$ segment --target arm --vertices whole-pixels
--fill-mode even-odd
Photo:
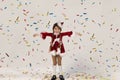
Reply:
[[[67,31],[69,32],[64,32],[60,34],[63,36],[69,36],[69,37],[74,33],[71,31]]]
[[[45,39],[47,36],[52,37],[52,33],[45,32],[41,32],[43,33],[40,33],[42,38]]]

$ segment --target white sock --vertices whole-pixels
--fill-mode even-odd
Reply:
[[[53,75],[56,75],[56,67],[57,66],[53,65]]]
[[[58,66],[59,68],[59,74],[62,75],[63,75],[62,66]]]

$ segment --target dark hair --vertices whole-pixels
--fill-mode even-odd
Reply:
[[[55,23],[53,26],[53,31],[55,27],[57,27],[61,30],[59,31],[62,31],[62,28],[57,24],[59,23]]]

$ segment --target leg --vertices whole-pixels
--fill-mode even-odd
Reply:
[[[62,74],[62,58],[59,54],[57,57],[59,70],[59,73]]]
[[[53,64],[55,67],[57,64],[57,56],[53,56],[52,54],[52,58]]]
[[[51,80],[55,80],[56,78],[56,70],[57,60],[57,56],[54,56],[52,55],[53,68],[53,75],[51,79]]]
[[[57,55],[58,62],[58,66],[61,66],[62,64],[61,65],[62,61],[62,57],[59,55]]]
[[[57,56],[58,62],[59,71],[60,75],[59,76],[60,80],[64,80],[62,69],[62,57],[59,55]]]
[[[53,75],[56,75],[56,70],[57,60],[57,56],[54,56],[52,55],[53,67]]]

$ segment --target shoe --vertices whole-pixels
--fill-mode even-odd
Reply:
[[[64,75],[59,75],[59,79],[61,80],[65,80],[63,76]]]
[[[52,80],[56,80],[56,75],[53,75],[51,79]]]

